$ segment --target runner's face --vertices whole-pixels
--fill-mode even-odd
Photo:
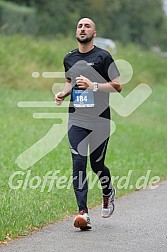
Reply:
[[[83,43],[87,43],[89,42],[94,38],[96,33],[95,31],[95,27],[92,21],[88,19],[83,19],[79,21],[77,27],[76,33],[76,37],[79,42],[85,44]]]

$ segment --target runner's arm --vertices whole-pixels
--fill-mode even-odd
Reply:
[[[76,78],[76,82],[79,88],[83,88],[87,89],[94,90],[95,84],[97,89],[97,90],[105,92],[121,92],[122,88],[122,86],[120,82],[120,78],[118,77],[117,77],[110,81],[105,83],[99,83],[90,81],[89,79],[81,75],[80,76]]]
[[[61,105],[64,100],[67,96],[71,94],[72,87],[71,82],[71,80],[67,79],[66,80],[63,91],[59,92],[55,95],[55,102],[57,105]]]

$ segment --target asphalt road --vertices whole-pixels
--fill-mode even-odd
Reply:
[[[147,189],[135,192],[116,200],[116,207],[113,216],[107,219],[100,218],[100,207],[97,207],[89,211],[93,229],[90,231],[80,231],[73,227],[73,217],[68,218],[55,224],[50,225],[26,237],[15,240],[6,245],[0,246],[0,251],[5,252],[53,252],[57,251],[84,252],[88,251],[95,252],[142,252],[167,252],[167,181],[162,181],[156,189]]]

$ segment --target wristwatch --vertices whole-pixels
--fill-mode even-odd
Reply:
[[[98,83],[97,82],[93,82],[93,90],[95,93],[98,89]]]

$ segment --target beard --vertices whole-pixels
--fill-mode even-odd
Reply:
[[[82,44],[85,44],[91,41],[94,37],[94,35],[91,35],[91,36],[83,38],[81,38],[77,36],[76,37],[76,38],[78,41],[79,42]]]

